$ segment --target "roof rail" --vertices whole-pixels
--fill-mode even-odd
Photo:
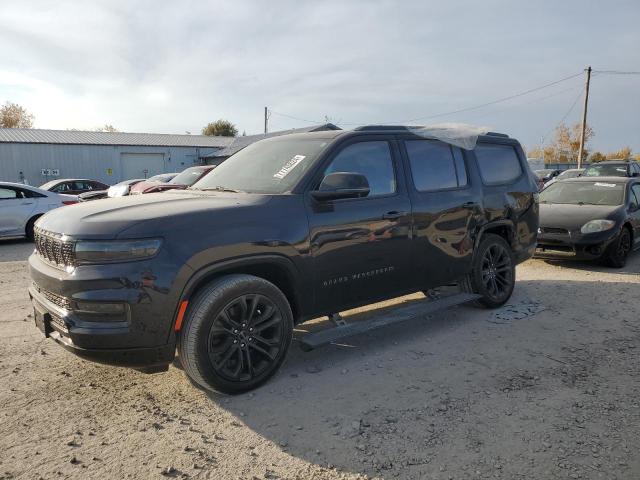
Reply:
[[[509,135],[501,133],[493,132],[487,132],[486,135],[488,136],[492,136],[505,138],[509,138]]]
[[[354,128],[355,131],[376,131],[397,130],[407,130],[412,127],[401,125],[367,125]]]
[[[387,131],[392,130],[409,131],[412,129],[416,129],[421,128],[416,126],[398,125],[365,125],[358,127],[354,128],[354,131]],[[488,132],[484,135],[503,138],[509,138],[509,135],[501,133],[495,132]]]

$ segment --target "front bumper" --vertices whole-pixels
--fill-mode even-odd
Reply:
[[[610,246],[616,239],[619,233],[619,229],[613,229],[603,232],[583,234],[579,231],[568,231],[565,233],[544,233],[544,227],[541,227],[542,232],[538,233],[538,239],[535,257],[540,258],[594,260],[602,257]]]
[[[34,254],[29,258],[29,266],[32,282],[29,291],[33,306],[36,325],[44,334],[69,351],[83,358],[101,363],[133,367],[150,367],[170,364],[175,355],[175,338],[172,327],[176,303],[167,288],[161,288],[158,276],[152,274],[151,265],[145,262],[103,266],[79,267],[72,274],[62,271],[46,263]],[[116,302],[125,306],[125,311],[116,321],[91,318],[74,308],[77,301],[106,303]]]

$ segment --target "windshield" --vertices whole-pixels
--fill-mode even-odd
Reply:
[[[168,182],[176,176],[176,174],[160,174],[152,177],[147,180],[150,182],[159,182],[164,183]]]
[[[203,169],[196,167],[192,167],[185,170],[176,176],[170,181],[167,183],[191,186],[199,179],[203,172]]]
[[[546,170],[537,170],[534,172],[538,178],[543,178],[553,173],[553,170],[549,169],[544,169]]]
[[[47,190],[52,187],[58,183],[58,180],[52,180],[54,181],[50,181],[40,186],[39,188],[43,190]]]
[[[196,184],[193,188],[204,190],[226,189],[252,193],[258,193],[279,194],[291,191],[302,176],[310,167],[330,141],[326,139],[302,138],[289,138],[285,135],[278,137],[262,140],[248,146],[230,157]]]
[[[567,170],[558,175],[556,179],[561,180],[578,177],[580,175],[581,171],[582,170]]]
[[[623,203],[625,187],[625,183],[593,182],[557,182],[548,187],[540,193],[540,203],[561,204],[573,204],[580,205],[584,204],[595,205],[607,205],[611,206],[620,205]]]
[[[593,165],[587,168],[583,176],[591,177],[598,176],[617,176],[624,177],[628,176],[628,170],[626,164],[604,164],[600,165]]]

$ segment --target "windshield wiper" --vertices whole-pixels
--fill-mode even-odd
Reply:
[[[203,188],[202,188],[198,190],[207,191],[218,191],[222,192],[241,193],[247,193],[245,192],[240,190],[228,188],[223,186],[215,186],[217,187]]]

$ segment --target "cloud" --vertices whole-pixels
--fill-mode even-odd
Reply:
[[[491,0],[485,2],[385,1],[345,1],[302,2],[290,1],[196,2],[121,1],[55,2],[24,0],[0,5],[0,42],[11,47],[0,49],[0,99],[21,103],[35,114],[37,128],[88,128],[108,122],[123,130],[166,132],[198,131],[208,121],[227,117],[249,133],[261,131],[263,106],[294,117],[321,121],[326,116],[345,123],[375,123],[404,120],[481,104],[579,72],[589,63],[598,68],[640,69],[639,4],[631,1],[605,5],[580,0],[519,3]],[[576,97],[583,79],[579,78],[529,97],[438,120],[479,122],[512,134],[531,146],[560,120]],[[590,120],[596,132],[593,146],[607,150],[626,143],[640,151],[636,114],[640,106],[639,77],[620,79],[595,77]],[[270,121],[273,129],[306,125],[302,122],[273,113]],[[580,107],[567,120],[577,121]],[[575,85],[578,90],[562,92]]]

